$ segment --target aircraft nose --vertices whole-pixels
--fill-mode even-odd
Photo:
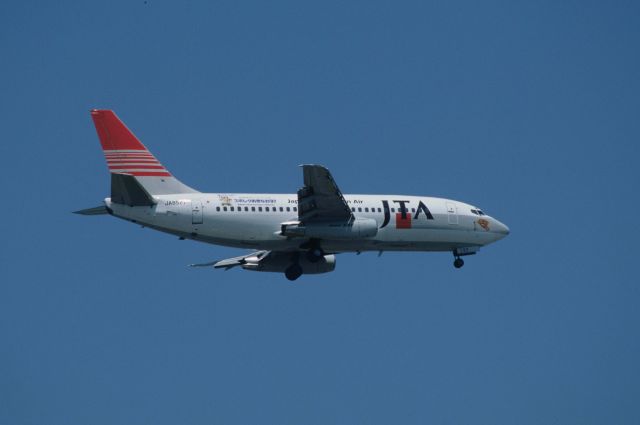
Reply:
[[[495,221],[494,228],[494,232],[495,232],[504,236],[501,237],[507,236],[510,232],[510,230],[508,226],[501,222],[495,219],[493,220]]]

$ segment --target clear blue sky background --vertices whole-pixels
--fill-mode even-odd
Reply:
[[[640,424],[640,294],[638,274],[638,139],[640,135],[640,9],[636,2],[551,1],[547,2],[168,2],[143,0],[123,2],[1,2],[0,7],[0,167],[2,174],[0,285],[0,424],[392,424]],[[301,185],[300,162],[328,165],[344,192],[419,194],[450,197],[476,204],[512,227],[510,236],[454,269],[451,254],[340,255],[335,274],[304,277],[293,285],[277,274],[187,269],[186,264],[237,255],[244,251],[184,241],[108,217],[79,217],[69,212],[97,205],[110,193],[108,175],[88,109],[112,107],[176,176],[202,191],[293,192]]]

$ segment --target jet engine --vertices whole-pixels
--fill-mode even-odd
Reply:
[[[300,237],[322,239],[358,239],[374,237],[377,233],[378,229],[377,223],[374,219],[366,218],[357,218],[351,221],[339,223],[332,222],[322,223],[305,224],[299,221],[291,221],[282,223],[280,235],[290,237]]]

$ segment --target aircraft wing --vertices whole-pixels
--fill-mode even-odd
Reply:
[[[328,169],[320,165],[300,165],[303,169],[304,183],[304,187],[298,191],[298,212],[299,220],[304,223],[334,221],[348,221],[354,218],[351,210]]]
[[[270,251],[262,250],[263,251],[258,251],[241,256],[231,258],[222,260],[212,261],[214,262],[195,264],[191,264],[190,267],[203,267],[224,268],[226,271],[234,267],[243,265],[247,263],[247,260],[253,260],[253,262],[258,262],[263,259],[267,257],[270,253]]]

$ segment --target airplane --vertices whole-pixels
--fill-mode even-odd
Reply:
[[[171,174],[111,110],[90,110],[111,177],[111,194],[100,206],[74,212],[85,216],[106,214],[179,237],[212,244],[254,250],[248,254],[213,262],[191,265],[226,270],[236,267],[251,271],[283,273],[288,280],[294,281],[304,274],[318,274],[335,271],[336,254],[375,251],[380,255],[385,251],[445,251],[453,253],[455,269],[465,264],[461,257],[476,254],[480,248],[504,238],[510,231],[508,227],[479,208],[463,202],[435,197],[399,195],[343,195],[328,169],[321,165],[302,164],[303,186],[295,194],[249,193],[202,193],[184,184]]]

